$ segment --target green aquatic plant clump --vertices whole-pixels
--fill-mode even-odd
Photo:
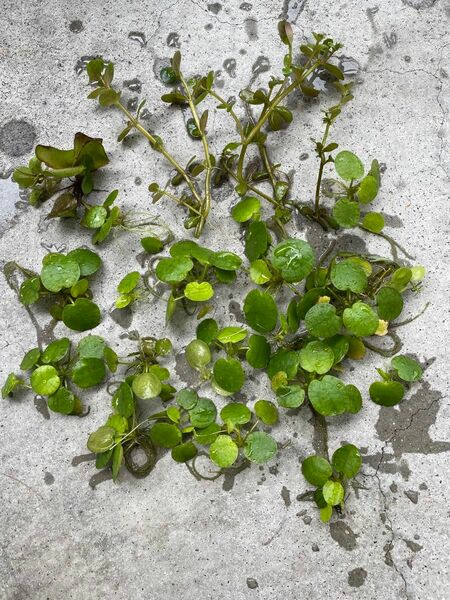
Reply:
[[[185,125],[187,138],[198,150],[186,164],[179,161],[162,137],[144,126],[142,101],[135,111],[127,109],[114,82],[114,65],[96,57],[87,66],[91,99],[121,112],[127,122],[118,136],[119,144],[137,131],[169,168],[165,182],[149,181],[149,202],[171,201],[184,211],[184,227],[197,238],[207,231],[220,187],[227,187],[234,199],[230,211],[230,230],[242,233],[243,257],[224,246],[217,251],[190,239],[177,239],[158,216],[125,211],[114,205],[119,190],[112,191],[100,205],[90,201],[96,195],[96,173],[110,162],[101,140],[77,132],[71,149],[38,145],[29,164],[15,169],[12,179],[29,192],[29,203],[37,207],[54,197],[49,217],[74,221],[93,232],[92,244],[100,244],[118,230],[142,233],[143,269],[127,272],[116,284],[115,308],[137,310],[150,299],[166,303],[166,327],[178,338],[179,316],[195,317],[195,337],[175,351],[191,370],[195,384],[177,389],[168,365],[173,349],[169,338],[128,333],[136,349],[120,357],[101,336],[89,334],[75,343],[66,336],[27,351],[20,364],[21,374],[9,373],[2,389],[2,398],[16,398],[28,390],[47,399],[49,410],[65,415],[86,416],[79,390],[91,389],[108,397],[109,414],[101,425],[93,428],[86,443],[98,469],[109,470],[115,482],[124,469],[136,477],[148,476],[162,454],[169,452],[175,463],[183,463],[197,479],[216,479],[225,473],[238,473],[253,464],[269,463],[286,446],[277,441],[276,426],[287,412],[298,419],[311,416],[323,451],[301,459],[301,471],[306,482],[315,488],[302,495],[316,504],[323,523],[343,513],[350,486],[357,487],[363,460],[359,448],[348,442],[329,452],[327,421],[345,414],[349,418],[361,411],[366,400],[388,408],[400,403],[423,374],[421,365],[410,356],[397,354],[401,347],[397,329],[417,317],[398,321],[410,296],[420,291],[426,269],[398,259],[399,250],[408,259],[412,257],[385,232],[384,216],[375,209],[368,210],[381,191],[381,172],[377,159],[366,162],[331,138],[334,124],[354,95],[335,59],[341,45],[323,34],[314,33],[310,41],[295,48],[291,24],[281,21],[277,31],[286,51],[279,72],[270,77],[266,88],[246,88],[226,100],[219,91],[214,72],[191,76],[178,50],[160,73],[161,82],[168,87],[161,99],[164,104],[190,112]],[[37,273],[12,261],[4,267],[7,280],[28,312],[37,303],[47,306],[52,317],[73,331],[82,332],[98,327],[102,314],[91,293],[103,262],[96,252],[81,246],[69,252],[49,252]],[[322,76],[335,87],[336,102],[322,110],[324,131],[313,143],[319,166],[314,189],[297,200],[286,170],[272,159],[270,141],[295,121],[288,99],[294,92],[312,105],[320,94],[314,80]],[[346,251],[336,233],[349,229],[387,240],[391,246],[392,258]],[[349,375],[369,351],[391,360],[388,366],[376,369],[380,379],[359,390]],[[242,305],[242,318],[238,324],[216,309],[223,287],[249,282]],[[328,246],[321,256],[297,232],[295,219],[306,219],[327,233]],[[224,147],[214,153],[209,128],[211,111],[230,119],[234,130]],[[254,375],[267,382],[268,397],[246,401]]]

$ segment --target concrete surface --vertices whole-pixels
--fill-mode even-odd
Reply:
[[[423,292],[409,301],[406,314],[413,315],[429,300],[432,304],[422,318],[401,330],[405,350],[429,365],[424,380],[397,409],[380,409],[367,401],[367,388],[382,360],[376,355],[349,375],[364,390],[365,406],[359,416],[333,419],[329,429],[332,449],[345,439],[361,446],[365,456],[360,490],[349,498],[344,519],[335,519],[329,527],[321,524],[313,506],[296,498],[307,488],[299,472],[299,461],[313,450],[313,430],[307,410],[287,416],[274,433],[280,442],[293,441],[272,464],[210,483],[196,481],[185,467],[164,456],[149,477],[138,481],[124,473],[117,485],[105,480],[94,489],[88,483],[95,470],[93,464],[72,459],[86,453],[85,438],[107,416],[109,400],[104,392],[84,394],[92,413],[82,420],[49,415],[30,397],[0,403],[1,458],[0,597],[4,600],[138,598],[153,600],[227,599],[297,600],[326,598],[443,600],[450,597],[449,568],[449,481],[448,328],[449,254],[448,237],[449,143],[450,3],[445,0],[294,0],[267,0],[208,2],[200,0],[39,1],[0,0],[0,119],[1,261],[16,259],[32,268],[47,250],[89,243],[88,232],[74,233],[68,225],[44,221],[45,210],[29,209],[8,177],[12,167],[28,159],[36,142],[69,145],[76,130],[103,137],[112,160],[105,172],[103,189],[120,188],[120,204],[159,213],[182,235],[180,213],[167,203],[151,207],[146,186],[151,180],[164,180],[166,167],[139,138],[120,146],[114,141],[121,126],[120,114],[102,110],[86,99],[88,89],[82,72],[84,57],[99,54],[116,62],[117,82],[140,79],[142,92],[124,88],[126,98],[148,98],[149,125],[187,160],[193,145],[184,141],[182,116],[160,105],[159,98],[164,88],[155,75],[179,45],[190,73],[218,70],[227,95],[235,94],[250,81],[264,84],[268,62],[276,71],[283,51],[277,40],[276,24],[280,15],[292,20],[298,41],[312,30],[326,32],[344,43],[344,63],[356,82],[354,101],[338,123],[333,138],[362,156],[367,164],[375,156],[386,166],[378,207],[389,215],[389,230],[429,270]],[[135,328],[145,334],[162,333],[162,304],[141,305],[118,324],[108,314],[118,279],[138,264],[139,237],[121,233],[100,250],[106,265],[94,288],[106,316],[96,331],[124,353],[131,345],[123,334]],[[297,102],[295,122],[287,132],[277,134],[274,152],[295,175],[294,192],[301,198],[310,198],[316,167],[311,140],[320,131],[320,109]],[[1,379],[18,364],[27,348],[66,332],[62,325],[53,332],[46,315],[36,311],[34,324],[2,277],[2,343]],[[221,218],[235,198],[225,189],[215,209],[204,241],[217,249],[224,239],[229,249],[243,249],[229,221]],[[224,290],[215,314],[225,326],[240,318],[236,305],[243,289]],[[186,378],[181,349],[193,332],[193,324],[180,321],[170,332],[178,352],[175,381]],[[231,131],[219,114],[210,123],[214,149],[220,148]],[[243,390],[249,399],[270,396],[265,381],[256,389],[252,383]],[[366,241],[371,252],[389,253],[389,245],[371,238]],[[310,227],[299,234],[320,245],[318,231]]]

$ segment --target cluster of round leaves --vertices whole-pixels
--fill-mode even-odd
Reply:
[[[178,302],[205,303],[214,296],[214,284],[219,283],[233,283],[236,278],[236,272],[242,264],[241,258],[232,252],[224,251],[216,252],[201,246],[192,240],[182,240],[172,245],[170,249],[170,257],[160,259],[156,264],[155,273],[157,280],[170,286],[171,290],[167,304],[167,321],[171,318]]]
[[[327,179],[323,181],[322,190],[325,195],[332,197],[336,200],[332,210],[332,216],[336,226],[344,228],[353,228],[359,225],[363,228],[374,233],[380,233],[384,226],[384,219],[382,214],[377,212],[368,212],[363,215],[361,213],[361,207],[370,204],[377,196],[380,185],[380,172],[378,163],[375,159],[366,175],[364,166],[361,160],[352,152],[345,150],[335,155],[334,162],[334,168],[341,180]]]
[[[241,362],[245,358],[249,364],[255,368],[262,368],[267,365],[270,354],[270,346],[265,337],[257,335],[248,336],[248,331],[245,327],[231,326],[220,328],[214,319],[208,318],[200,322],[196,331],[196,339],[190,342],[186,348],[185,355],[188,364],[199,372],[203,380],[210,379],[213,390],[221,396],[230,396],[241,389],[245,381],[245,373]],[[225,352],[226,356],[221,356],[214,361],[213,368],[209,368],[214,350]]]
[[[67,327],[76,331],[84,331],[95,328],[100,322],[101,318],[100,308],[91,300],[92,295],[89,286],[89,278],[98,271],[101,265],[101,258],[94,252],[85,248],[78,248],[66,254],[58,253],[49,253],[42,259],[42,268],[40,274],[29,277],[22,283],[19,292],[19,299],[25,305],[33,304],[42,298],[49,298],[52,302],[50,309],[51,316],[58,320],[62,320]]]
[[[114,412],[103,425],[89,436],[87,448],[96,454],[96,464],[99,469],[112,463],[113,477],[116,478],[123,461],[130,472],[138,476],[142,476],[150,471],[155,464],[158,448],[171,450],[172,457],[176,462],[183,463],[194,459],[199,452],[199,448],[209,447],[209,456],[216,465],[222,468],[227,468],[244,459],[261,464],[271,459],[277,451],[277,444],[271,436],[262,431],[255,430],[258,423],[271,425],[278,421],[278,412],[271,402],[260,400],[255,405],[253,414],[244,404],[230,403],[219,412],[222,423],[217,423],[218,410],[215,405],[209,398],[201,397],[192,389],[182,389],[175,395],[176,405],[149,416],[137,427],[133,427],[138,409],[137,399],[142,397],[141,384],[136,385],[140,374],[120,384],[111,399]],[[143,449],[147,457],[145,465],[137,469],[132,459],[132,453],[138,448]],[[146,391],[143,399],[149,399]],[[155,388],[151,392],[154,398]]]
[[[77,388],[85,389],[97,386],[103,382],[108,372],[116,372],[118,361],[117,355],[105,342],[100,336],[88,335],[80,340],[74,349],[68,338],[63,338],[53,341],[42,351],[38,348],[33,348],[26,353],[20,364],[20,369],[26,373],[26,377],[10,373],[2,389],[2,397],[6,398],[21,388],[31,388],[36,394],[46,397],[49,409],[55,412],[67,415],[71,414],[78,415],[82,413],[83,407],[80,399],[70,388],[70,384],[74,384]]]
[[[302,463],[301,469],[304,476],[307,481],[316,487],[314,494],[314,500],[320,510],[320,517],[323,522],[329,521],[332,515],[333,507],[343,506],[345,493],[345,487],[346,481],[356,476],[360,469],[362,461],[360,453],[357,447],[351,444],[346,444],[337,449],[332,456],[331,463],[325,458],[318,455],[313,455],[306,458]]]

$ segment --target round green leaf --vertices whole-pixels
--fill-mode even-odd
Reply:
[[[324,498],[328,505],[335,506],[341,504],[344,498],[344,489],[341,483],[337,481],[329,480],[324,485],[322,489],[322,493]]]
[[[371,384],[369,388],[369,395],[373,402],[380,405],[389,407],[398,404],[403,398],[405,390],[401,383],[393,381],[378,381]]]
[[[250,223],[245,240],[245,253],[248,259],[252,262],[264,255],[268,247],[270,240],[270,238],[266,224],[262,221],[254,221]]]
[[[312,336],[319,338],[329,338],[335,336],[341,329],[341,318],[336,314],[336,310],[334,306],[328,303],[318,303],[308,310],[305,317],[305,324],[308,331]]]
[[[41,355],[41,351],[37,348],[33,348],[26,353],[23,358],[20,364],[20,370],[28,370],[32,368],[39,360]]]
[[[68,415],[72,413],[75,407],[76,399],[74,395],[71,391],[64,387],[60,387],[56,392],[56,393],[49,397],[47,402],[49,409],[55,412],[62,414]]]
[[[197,392],[191,389],[188,388],[178,391],[175,397],[177,404],[186,410],[191,410],[197,403],[199,399]]]
[[[41,356],[41,361],[46,364],[51,363],[55,363],[65,358],[69,350],[70,346],[70,342],[68,338],[62,338],[52,342],[46,347]]]
[[[297,373],[299,361],[299,353],[296,351],[289,351],[284,349],[280,349],[271,356],[267,371],[269,378],[273,378],[275,374],[281,371],[286,373],[288,379],[293,379]]]
[[[148,236],[141,239],[140,241],[141,245],[145,251],[149,254],[156,254],[162,251],[164,246],[161,240],[157,238],[152,236]]]
[[[333,350],[324,342],[316,341],[311,341],[303,348],[302,348],[299,354],[300,366],[306,371],[311,373],[324,374],[328,372],[335,362],[335,358]]]
[[[320,487],[324,485],[332,475],[332,468],[329,462],[325,458],[315,455],[306,458],[302,463],[301,469],[303,475],[308,482],[315,486]]]
[[[209,346],[203,341],[199,339],[191,341],[188,345],[185,350],[185,356],[188,363],[191,367],[197,370],[202,370],[211,360],[211,352]]]
[[[254,289],[248,293],[245,299],[243,308],[247,323],[251,327],[256,331],[260,333],[266,333],[272,331],[276,326],[278,318],[278,310],[274,299],[269,293]]]
[[[40,295],[41,281],[39,277],[31,277],[23,282],[20,287],[19,292],[19,298],[21,303],[25,305],[29,305],[35,303],[39,299]]]
[[[162,422],[160,423],[156,423],[151,429],[149,433],[151,440],[156,445],[165,448],[172,448],[178,445],[182,440],[182,435],[179,429],[176,425]]]
[[[172,449],[171,454],[173,460],[180,463],[184,463],[193,458],[197,455],[197,449],[195,445],[191,442],[185,442],[187,443],[180,444]]]
[[[412,382],[421,379],[423,372],[422,368],[418,362],[406,356],[402,355],[398,355],[391,360],[391,364],[393,368],[397,371],[398,376],[403,380],[408,382]]]
[[[190,258],[183,256],[178,256],[173,258],[165,258],[160,260],[157,265],[155,272],[158,279],[166,283],[175,284],[182,282],[193,267],[193,263]]]
[[[245,377],[243,369],[240,361],[234,358],[219,358],[215,363],[213,368],[214,378],[219,387],[227,392],[232,393],[239,391],[244,383]]]
[[[251,411],[244,404],[240,403],[229,403],[221,410],[220,415],[223,422],[232,425],[230,426],[238,425],[242,425],[248,423],[251,419]]]
[[[210,399],[200,397],[193,408],[189,410],[190,421],[192,425],[196,428],[201,429],[205,428],[214,423],[217,414],[217,410],[215,405]]]
[[[246,361],[254,368],[261,369],[266,367],[269,361],[270,355],[270,346],[265,337],[254,334],[250,336],[248,343],[248,349],[246,353]]]
[[[241,258],[235,254],[231,252],[222,251],[213,253],[211,264],[217,268],[226,271],[235,271],[241,266],[242,262]]]
[[[78,263],[74,260],[60,254],[53,254],[45,258],[45,262],[40,275],[42,285],[49,291],[56,293],[65,288],[69,288],[77,282],[80,277],[81,272]]]
[[[152,399],[156,397],[160,394],[162,387],[161,381],[155,374],[151,372],[142,373],[134,377],[132,384],[132,389],[134,393],[137,397],[141,399],[146,400]]]
[[[73,304],[67,304],[62,311],[62,319],[65,325],[71,329],[77,331],[84,331],[95,328],[100,323],[101,317],[100,309],[95,303],[88,299],[82,298],[77,298]]]
[[[139,272],[133,271],[124,276],[121,280],[117,286],[117,291],[122,294],[128,294],[134,290],[138,284],[140,280],[141,276]]]
[[[380,319],[391,321],[397,318],[402,313],[404,302],[402,296],[394,287],[381,287],[376,296],[377,311]]]
[[[103,338],[99,336],[95,335],[88,335],[79,341],[77,348],[78,353],[80,357],[85,358],[103,358],[106,344]]]
[[[361,180],[357,190],[358,200],[363,204],[367,204],[373,201],[376,197],[379,189],[379,185],[377,179],[372,175],[368,175]]]
[[[107,210],[102,206],[91,206],[86,212],[83,219],[83,225],[88,228],[95,229],[101,227],[104,223],[107,217]]]
[[[334,452],[332,458],[332,463],[333,467],[337,472],[342,473],[345,477],[350,478],[354,477],[359,471],[362,463],[362,459],[358,448],[351,444],[346,444]]]
[[[81,388],[87,388],[95,386],[99,384],[104,380],[106,372],[104,361],[98,358],[80,358],[74,365],[70,374],[71,378],[76,385]]]
[[[343,381],[333,376],[326,375],[320,380],[315,380],[311,381],[308,387],[308,393],[309,399],[315,410],[320,414],[324,416],[333,416],[341,414],[345,412],[357,412],[361,406],[361,397],[359,392],[355,386],[351,385],[345,385]]]
[[[364,175],[364,167],[360,159],[356,155],[349,151],[341,151],[336,155],[334,163],[336,171],[341,178],[348,181],[357,179],[361,179]]]
[[[277,423],[279,419],[279,416],[277,408],[274,403],[264,400],[258,400],[254,406],[254,413],[264,424],[269,425],[273,425]]]
[[[99,256],[94,252],[88,249],[82,248],[77,248],[67,254],[67,258],[72,260],[76,262],[80,269],[81,276],[84,277],[89,276],[93,274],[98,270],[101,265],[101,260]]]
[[[184,296],[190,300],[196,302],[201,302],[209,300],[214,294],[213,288],[209,282],[191,282],[186,285],[184,292]]]
[[[126,418],[131,417],[134,413],[135,406],[133,393],[131,388],[126,382],[122,382],[114,393],[112,399],[112,406],[117,413]]]
[[[383,215],[379,213],[375,212],[369,212],[364,216],[362,224],[364,228],[374,233],[380,233],[384,227],[385,223]]]
[[[55,393],[60,386],[61,381],[57,371],[53,366],[47,365],[39,367],[32,373],[30,381],[33,391],[40,395],[49,396]]]
[[[223,468],[229,468],[236,460],[239,453],[239,448],[229,435],[218,435],[211,445],[209,451],[209,455],[212,461],[220,467]]]
[[[103,426],[99,428],[99,429],[92,433],[90,435],[87,442],[87,446],[90,451],[97,454],[105,452],[111,448],[114,444],[114,439],[116,434],[116,430],[112,427],[108,426]]]
[[[413,274],[411,269],[407,267],[401,267],[396,270],[393,274],[391,278],[390,285],[396,289],[401,292],[405,289],[412,278],[412,274]]]
[[[257,197],[246,196],[241,200],[232,208],[231,213],[234,220],[239,223],[242,223],[247,221],[259,214],[260,209],[261,205],[260,201]]]
[[[279,387],[276,392],[277,398],[279,405],[285,408],[296,408],[300,406],[304,401],[305,397],[305,390],[299,385],[295,384],[293,385],[288,385]]]
[[[306,241],[295,239],[287,239],[278,244],[272,251],[270,257],[271,262],[274,268],[278,270],[285,281],[292,283],[301,281],[311,272],[314,267],[315,261],[314,253],[312,248]]]
[[[263,432],[252,432],[247,437],[243,448],[244,454],[248,460],[260,464],[268,462],[277,452],[277,443],[271,436]]]
[[[266,262],[261,259],[259,259],[251,263],[250,268],[250,277],[253,282],[258,285],[263,285],[272,279],[272,274],[269,269]]]
[[[336,289],[343,291],[349,290],[355,293],[362,293],[367,286],[367,277],[363,268],[358,264],[352,261],[345,260],[334,264],[333,265],[331,271],[331,280]]]
[[[343,228],[352,228],[358,225],[360,214],[359,204],[346,198],[342,198],[337,201],[332,210],[332,213],[339,226]]]
[[[196,332],[196,337],[201,340],[207,344],[210,344],[216,337],[219,331],[219,328],[216,321],[211,318],[202,320],[197,327]]]
[[[241,327],[229,326],[231,327],[226,327],[220,330],[217,335],[217,340],[225,344],[230,343],[237,343],[243,340],[247,337],[248,332],[245,328]]]
[[[374,334],[378,327],[379,319],[377,315],[370,306],[362,302],[355,302],[351,308],[345,308],[343,315],[343,321],[345,326],[350,332],[359,337],[370,336]]]

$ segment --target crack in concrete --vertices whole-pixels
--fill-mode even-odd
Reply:
[[[378,488],[383,500],[384,515],[388,524],[386,527],[390,533],[390,539],[384,547],[385,553],[385,562],[395,570],[401,578],[403,582],[404,590],[406,599],[408,600],[413,597],[409,594],[407,581],[403,572],[399,567],[393,557],[393,552],[397,536],[394,531],[394,525],[391,517],[389,513],[389,505],[387,496],[382,487],[379,471],[383,462],[387,447],[398,434],[411,428],[416,417],[419,413],[429,411],[433,405],[439,401],[439,398],[436,398],[425,407],[421,407],[414,412],[410,417],[408,423],[405,427],[396,427],[391,435],[385,442],[381,450],[381,454],[379,462],[373,475],[365,475],[369,477],[377,478]]]

